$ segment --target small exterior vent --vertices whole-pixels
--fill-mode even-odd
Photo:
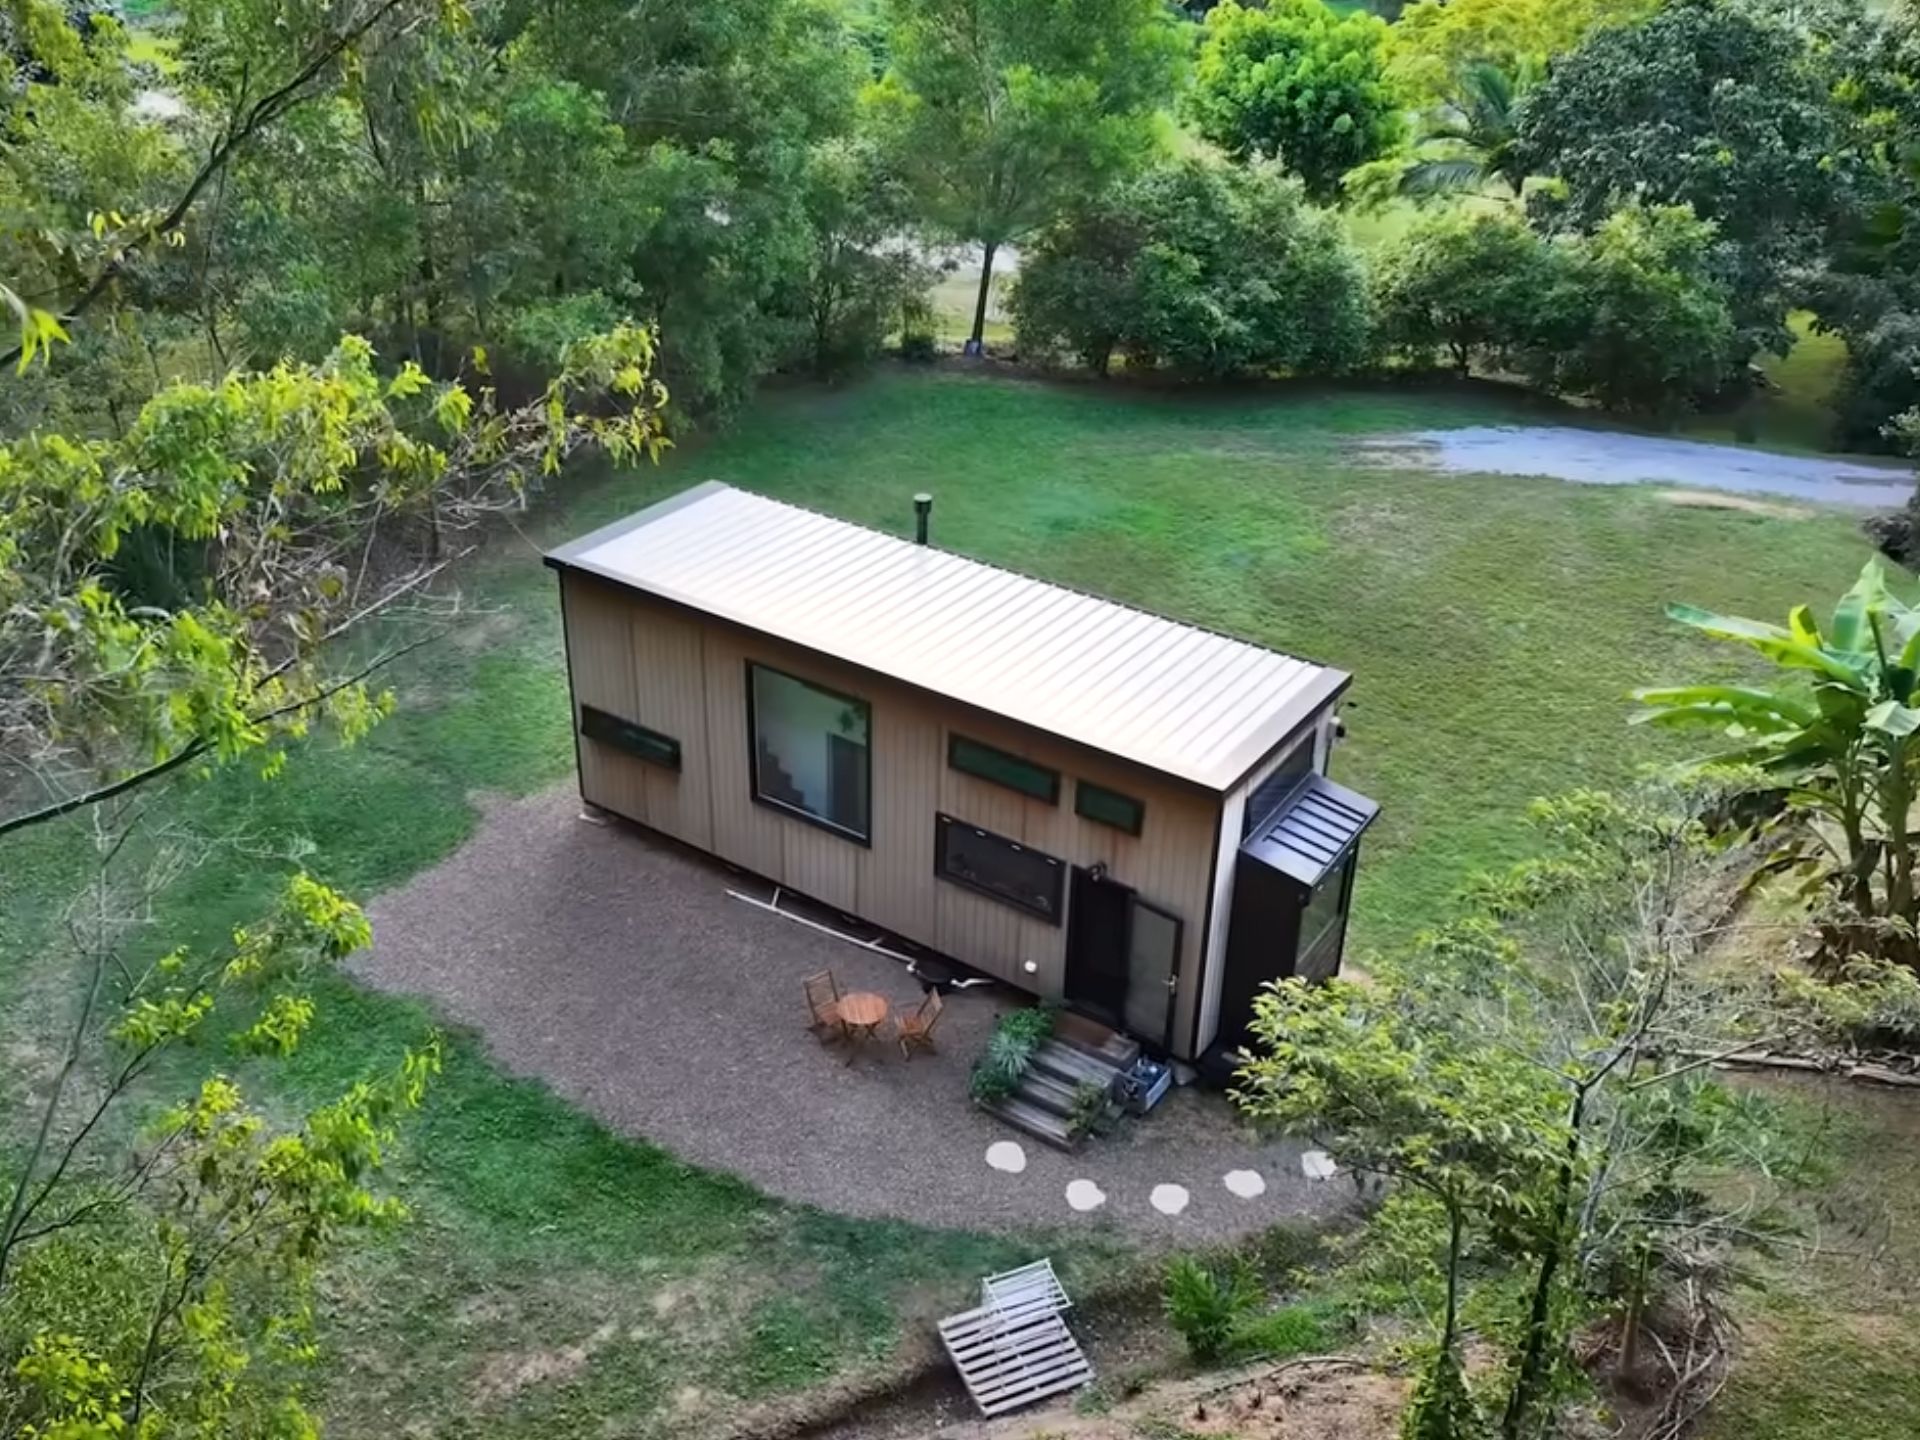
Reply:
[[[1343,859],[1378,813],[1378,804],[1318,774],[1306,779],[1262,827],[1240,847],[1243,852],[1307,888],[1314,888]]]

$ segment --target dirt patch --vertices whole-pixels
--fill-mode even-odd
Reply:
[[[1661,490],[1658,497],[1676,506],[1731,511],[1785,519],[1809,519],[1813,512],[1805,508],[1759,500],[1747,496],[1694,490]]]
[[[472,1392],[472,1400],[477,1410],[487,1410],[498,1406],[530,1386],[569,1379],[583,1371],[593,1355],[616,1338],[619,1326],[609,1320],[575,1344],[558,1348],[514,1351],[493,1354],[484,1360]]]

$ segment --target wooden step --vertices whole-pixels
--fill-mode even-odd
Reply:
[[[1016,1096],[984,1106],[987,1111],[1018,1129],[1062,1150],[1071,1151],[1077,1149],[1078,1139],[1070,1132],[1065,1117]]]
[[[1110,1093],[1121,1071],[1113,1065],[1053,1039],[1041,1043],[1032,1055],[1030,1069],[1037,1069],[1064,1082],[1071,1088],[1085,1082],[1097,1084]]]
[[[1057,1041],[1094,1059],[1107,1063],[1119,1071],[1126,1071],[1142,1053],[1142,1047],[1136,1039],[1071,1011],[1062,1011],[1057,1017],[1052,1038]]]
[[[1073,1108],[1076,1086],[1031,1066],[1024,1073],[1015,1093],[1019,1099],[1064,1117],[1069,1116]]]

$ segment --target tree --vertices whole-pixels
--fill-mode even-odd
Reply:
[[[415,594],[445,566],[441,530],[523,502],[528,487],[587,442],[622,460],[657,454],[664,440],[651,332],[630,328],[575,345],[543,398],[519,411],[501,409],[490,386],[476,394],[460,381],[434,384],[413,364],[383,379],[365,342],[349,338],[320,366],[284,365],[210,386],[177,383],[152,399],[122,438],[104,441],[35,434],[0,447],[0,755],[32,775],[32,787],[9,787],[26,803],[0,818],[0,837],[127,793],[202,760],[230,760],[301,735],[316,718],[329,715],[352,735],[376,717],[367,664],[341,663],[335,642],[400,596]],[[389,573],[370,572],[367,559],[377,533],[411,525],[425,554]],[[170,557],[148,584],[126,563],[137,549]]]
[[[1538,385],[1558,393],[1591,396],[1606,408],[1660,414],[1682,409],[1718,384],[1737,342],[1732,308],[1714,262],[1716,227],[1695,218],[1685,207],[1643,208],[1635,204],[1610,215],[1592,236],[1568,238],[1548,247],[1553,260],[1550,285],[1535,304],[1536,323],[1530,342],[1520,354],[1521,367]]]
[[[1418,362],[1443,349],[1462,376],[1469,373],[1476,354],[1501,360],[1532,341],[1539,323],[1538,309],[1552,282],[1556,257],[1551,247],[1516,217],[1451,211],[1420,220],[1383,255],[1373,286],[1382,342],[1400,349]]]
[[[1794,270],[1817,260],[1825,233],[1843,212],[1854,165],[1824,71],[1810,60],[1801,37],[1733,5],[1707,0],[1681,0],[1635,25],[1596,31],[1530,93],[1522,109],[1518,158],[1530,173],[1555,177],[1557,184],[1533,197],[1538,218],[1557,229],[1594,232],[1625,202],[1686,206],[1716,229],[1714,266],[1727,286],[1737,325],[1723,368],[1741,365],[1759,347],[1783,353],[1791,338],[1784,324]]]
[[[887,0],[891,66],[867,98],[891,162],[914,190],[923,216],[938,232],[982,246],[983,256],[971,338],[981,341],[996,253],[1151,160],[1159,147],[1157,114],[1171,99],[1181,64],[1182,40],[1163,0]]]
[[[1404,1256],[1429,1246],[1439,1256],[1413,1293],[1434,1298],[1435,1351],[1405,1433],[1454,1437],[1478,1427],[1456,1355],[1460,1329],[1471,1311],[1482,1342],[1504,1350],[1504,1363],[1485,1386],[1503,1440],[1549,1434],[1576,1371],[1574,1337],[1605,1319],[1623,1365],[1646,1359],[1634,1338],[1649,1315],[1663,1310],[1708,1352],[1724,1352],[1709,1291],[1731,1245],[1769,1227],[1743,1200],[1722,1207],[1710,1179],[1737,1164],[1757,1191],[1785,1165],[1766,1112],[1743,1105],[1707,1076],[1711,1057],[1777,1018],[1692,963],[1706,937],[1694,909],[1720,850],[1701,818],[1726,800],[1718,788],[1654,788],[1624,797],[1585,791],[1532,807],[1540,838],[1533,857],[1469,885],[1459,914],[1422,938],[1411,954],[1371,960],[1368,981],[1278,982],[1256,999],[1253,1053],[1240,1072],[1235,1101],[1257,1120],[1312,1134],[1345,1166],[1395,1182],[1375,1224]],[[1673,1423],[1701,1403],[1712,1368],[1675,1361],[1660,1382]]]
[[[1268,168],[1241,170],[1192,160],[1147,173],[1044,235],[1024,263],[1013,301],[1021,344],[1043,353],[1065,349],[1102,374],[1113,351],[1123,350],[1131,367],[1165,366],[1181,374],[1209,377],[1279,373],[1334,374],[1365,362],[1370,348],[1370,321],[1363,270],[1337,221],[1303,204],[1298,184]]]
[[[1267,8],[1249,9],[1227,0],[1207,15],[1189,108],[1201,134],[1235,158],[1274,157],[1302,179],[1309,197],[1322,202],[1337,198],[1344,174],[1389,152],[1402,139],[1404,102],[1385,76],[1385,23],[1362,10],[1339,16],[1320,0],[1278,0]]]
[[[925,294],[930,281],[928,268],[904,239],[911,222],[910,201],[901,182],[885,166],[873,146],[863,141],[838,141],[817,146],[807,159],[803,194],[812,254],[791,302],[805,323],[800,358],[816,375],[833,376],[876,355],[903,308]]]
[[[1890,956],[1911,967],[1920,966],[1915,936],[1920,917],[1910,820],[1920,762],[1920,698],[1914,694],[1916,667],[1920,667],[1920,612],[1889,593],[1879,561],[1870,561],[1822,630],[1806,606],[1795,607],[1784,627],[1674,604],[1669,616],[1709,636],[1753,651],[1783,673],[1775,686],[1707,684],[1652,688],[1635,692],[1646,708],[1637,718],[1641,723],[1716,731],[1735,743],[1713,757],[1716,763],[1753,765],[1772,778],[1776,788],[1767,826],[1781,835],[1783,861],[1812,865],[1817,886],[1850,912],[1846,922],[1827,927],[1828,963],[1838,966],[1857,951]]]
[[[1490,64],[1509,75],[1544,69],[1548,61],[1573,52],[1589,35],[1601,29],[1638,21],[1656,8],[1656,0],[1414,0],[1404,8],[1389,32],[1390,75],[1415,99],[1435,104],[1456,93],[1460,77],[1477,64]]]
[[[1421,119],[1412,154],[1398,175],[1397,188],[1402,196],[1419,199],[1458,193],[1483,193],[1492,182],[1503,184],[1513,199],[1520,200],[1528,173],[1517,149],[1519,100],[1537,77],[1529,68],[1513,73],[1491,62],[1481,61],[1465,67],[1451,95]]]

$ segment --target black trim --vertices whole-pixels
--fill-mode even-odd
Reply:
[[[1076,779],[1074,812],[1077,816],[1136,837],[1140,836],[1143,830],[1146,805],[1143,800],[1084,779]],[[1097,802],[1103,800],[1131,811],[1131,822],[1123,822],[1108,815],[1096,814],[1085,808],[1090,792]]]
[[[614,748],[636,759],[678,773],[682,767],[682,748],[679,740],[591,705],[581,704],[578,708],[578,732],[590,739]]]
[[[935,877],[1031,915],[1057,927],[1064,922],[1064,884],[1068,868],[1066,862],[1024,844],[943,812],[936,812],[936,842],[934,864]],[[1003,891],[953,873],[946,868],[947,838],[955,825],[972,832],[977,836],[1034,856],[1053,867],[1054,881],[1051,909],[1027,903]]]
[[[993,745],[953,731],[948,732],[947,762],[950,768],[974,778],[1008,789],[1025,797],[1050,805],[1058,805],[1061,781],[1059,771]],[[1010,769],[1031,771],[1037,787],[1030,788],[1013,780],[962,763],[960,756],[962,747],[985,753]]]
[[[570,715],[576,715],[578,706],[571,649],[571,630],[567,610],[568,571],[556,568],[563,633],[563,649],[567,670]],[[587,800],[579,730],[577,724],[571,726],[573,747],[575,752],[576,788],[584,803],[595,803]]]
[[[744,660],[743,685],[747,722],[749,795],[752,802],[789,817],[811,825],[846,841],[871,849],[873,797],[872,784],[872,705],[869,701],[783,670],[771,664],[748,658]],[[866,713],[868,736],[863,749],[866,766],[867,829],[864,833],[847,828],[798,807],[761,795],[758,782],[758,741],[754,699],[753,670],[763,669],[846,703],[859,706]]]

